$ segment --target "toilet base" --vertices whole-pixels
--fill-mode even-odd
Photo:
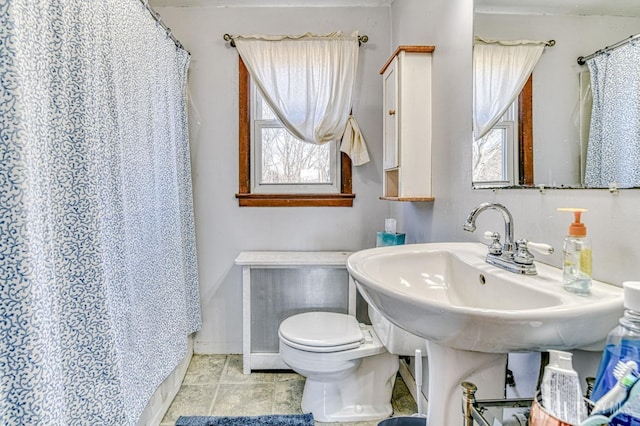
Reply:
[[[385,352],[380,354],[363,358],[361,364],[355,372],[342,380],[326,382],[307,377],[303,393],[301,407],[303,412],[313,412],[314,420],[322,422],[348,422],[378,420],[389,417],[392,413],[391,398],[399,363],[398,356]]]

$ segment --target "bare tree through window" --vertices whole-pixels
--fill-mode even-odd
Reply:
[[[262,167],[262,183],[268,184],[331,183],[331,150],[330,144],[335,142],[326,143],[321,145],[301,141],[289,133],[281,124],[264,100],[260,96],[258,109],[259,135],[261,141]]]
[[[473,161],[473,182],[500,181],[505,180],[504,171],[505,138],[504,129],[492,129],[487,135],[473,143],[473,153],[472,157]]]
[[[330,150],[328,144],[319,145],[303,142],[293,137],[282,127],[262,128],[262,183],[325,183],[330,182]]]

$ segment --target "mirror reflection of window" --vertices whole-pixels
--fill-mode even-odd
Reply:
[[[486,135],[480,139],[473,142],[473,185],[478,186],[511,186],[517,184],[518,168],[518,118],[517,101],[512,103],[508,110]]]
[[[473,51],[473,95],[473,134],[475,140],[473,150],[473,186],[497,186],[502,187],[528,183],[533,180],[526,166],[526,158],[530,153],[520,143],[525,144],[525,137],[520,137],[518,127],[525,128],[528,124],[519,127],[518,117],[519,103],[530,90],[525,90],[531,83],[531,74],[543,53],[545,46],[556,44],[552,42],[524,40],[492,40],[476,36]],[[522,117],[526,119],[530,115],[522,110]],[[519,169],[525,172],[519,174]]]

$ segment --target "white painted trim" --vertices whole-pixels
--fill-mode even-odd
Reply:
[[[290,370],[291,368],[283,362],[281,358],[279,353],[250,353],[250,366],[249,365],[246,367],[250,367],[248,375],[251,371],[251,369],[256,370],[266,369],[267,370],[277,370],[281,369]],[[245,367],[243,364],[243,369]]]
[[[251,351],[251,299],[250,295],[251,275],[251,266],[247,265],[242,267],[242,289],[243,311],[243,323],[242,327],[243,331],[243,374],[251,374],[251,359],[250,355]]]
[[[262,268],[271,267],[277,268],[307,266],[345,267],[347,258],[352,252],[344,251],[244,251],[239,254],[235,260],[236,265],[256,267]]]
[[[414,401],[417,401],[417,389],[415,380],[408,366],[404,360],[400,359],[399,364],[399,373],[401,377],[405,383],[410,393],[414,399]],[[425,390],[424,385],[420,396],[422,399],[422,407],[425,407],[425,415],[428,405],[428,401],[424,394]]]
[[[247,251],[239,253],[234,264],[242,266],[242,282],[243,318],[242,331],[243,341],[242,345],[243,357],[243,374],[250,374],[252,369],[286,369],[290,368],[281,360],[279,353],[251,353],[251,268],[272,268],[276,269],[291,268],[306,268],[304,267],[346,269],[346,260],[351,253],[344,251],[312,251],[308,252],[292,251],[288,252],[278,251]],[[348,303],[347,307],[349,315],[356,315],[356,283],[349,275],[348,290]]]

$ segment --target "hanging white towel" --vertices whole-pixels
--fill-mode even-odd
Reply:
[[[354,166],[359,166],[368,163],[370,160],[365,141],[361,131],[354,116],[350,115],[347,120],[344,132],[342,136],[342,141],[340,150],[349,156]]]

